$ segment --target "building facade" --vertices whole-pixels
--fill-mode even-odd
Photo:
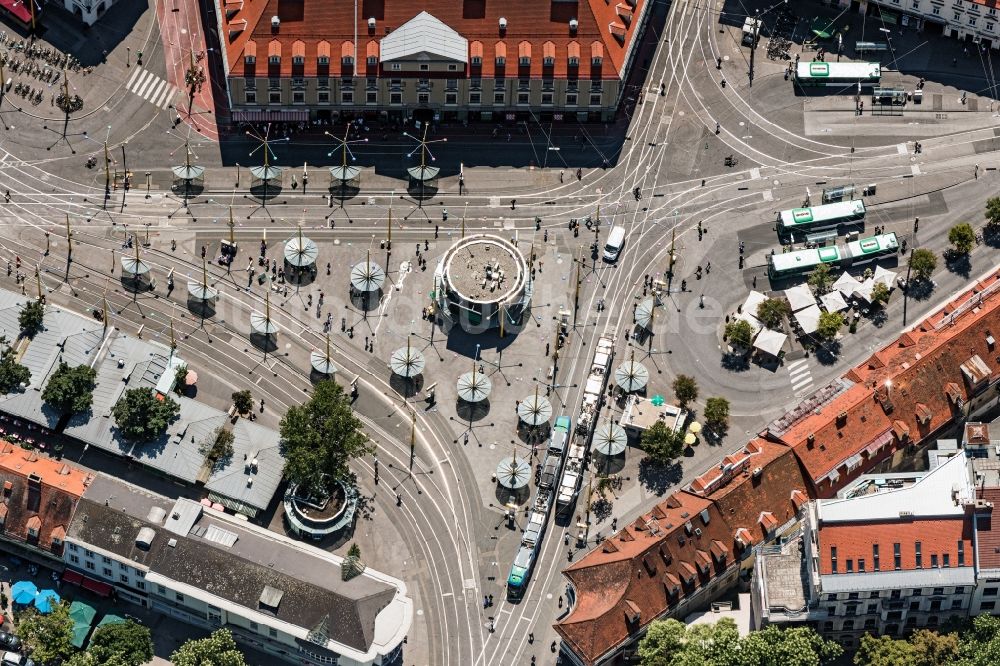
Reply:
[[[614,117],[649,13],[649,0],[623,0],[615,4],[603,0],[559,1],[492,5],[481,0],[454,0],[443,5],[420,3],[385,2],[357,12],[352,4],[306,1],[288,4],[277,0],[215,0],[218,19],[225,46],[226,80],[234,121],[277,120],[331,120],[361,117],[396,122],[406,120],[469,120],[608,121]]]
[[[834,0],[840,8],[856,7],[859,12],[872,15],[881,20],[879,25],[890,28],[897,26],[922,30],[929,33],[950,36],[983,47],[996,49],[1000,47],[1000,4],[995,0],[860,0]]]

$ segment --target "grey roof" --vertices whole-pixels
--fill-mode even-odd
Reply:
[[[175,536],[160,525],[147,522],[150,509],[158,505],[171,512],[174,505],[168,500],[116,479],[99,474],[84,494],[68,530],[68,538],[97,547],[142,564],[162,576],[200,589],[242,606],[309,630],[322,627],[330,639],[358,650],[367,650],[374,638],[375,618],[394,598],[398,588],[364,574],[345,582],[341,580],[340,567],[315,548],[291,543],[285,537],[204,511],[186,536]],[[236,541],[228,547],[204,537],[212,526],[237,534]],[[267,586],[283,592],[277,610],[260,605],[260,601]],[[138,548],[134,541],[142,527],[151,527],[157,532],[148,551]],[[170,538],[177,540],[173,548],[167,544]]]
[[[40,389],[30,388],[22,392],[14,392],[0,398],[0,410],[12,416],[52,429],[56,428],[61,415],[42,400]]]
[[[42,329],[30,340],[20,362],[31,371],[32,375],[30,384],[31,388],[40,388],[61,355],[70,365],[89,364],[91,356],[100,345],[103,329],[102,325],[80,316],[49,305],[45,311]],[[89,331],[90,335],[76,337]]]
[[[420,59],[423,54],[431,54],[466,64],[468,55],[468,41],[457,32],[426,11],[422,11],[413,18],[394,30],[380,41],[380,54],[383,62],[411,58]]]
[[[18,319],[22,306],[30,299],[6,290],[0,290],[0,335],[5,336],[9,342],[13,342],[20,334],[20,325]]]
[[[284,461],[279,448],[280,436],[278,432],[263,427],[244,419],[239,419],[233,428],[234,441],[233,446],[234,454],[225,465],[215,465],[205,488],[230,508],[239,511],[241,503],[260,510],[266,509],[281,483]],[[250,471],[250,464],[255,457],[257,461],[256,472]],[[253,478],[252,486],[247,486],[247,478]],[[225,502],[226,497],[234,502]]]
[[[197,401],[181,396],[173,396],[180,406],[179,416],[169,425],[165,434],[157,440],[135,445],[131,448],[130,455],[140,463],[174,477],[192,483],[197,480],[206,457],[200,450],[215,429],[223,425],[228,418],[226,413]],[[122,445],[117,428],[112,425],[112,436],[117,444]]]
[[[892,589],[910,587],[932,587],[973,585],[975,581],[975,569],[971,566],[965,567],[938,568],[907,570],[828,575],[821,576],[821,592],[828,593],[865,591],[875,589]]]

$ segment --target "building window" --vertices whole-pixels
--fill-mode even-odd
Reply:
[[[518,105],[525,105],[529,104],[529,100],[530,94],[528,93],[522,92],[518,94]]]
[[[846,620],[843,622],[842,629],[845,630],[853,630],[854,626],[854,620]]]
[[[518,78],[518,85],[519,89],[526,89],[530,88],[530,79],[522,78]]]
[[[304,65],[305,60],[304,56],[293,56],[292,61],[293,65]]]
[[[330,92],[327,90],[320,90],[317,94],[318,103],[322,103],[324,104],[329,103],[330,99]]]
[[[894,569],[897,570],[901,569],[901,543],[894,543]]]
[[[256,90],[245,90],[245,103],[250,104],[255,104],[257,100],[256,97]]]
[[[269,104],[281,104],[281,95],[280,91],[270,91],[269,94]]]
[[[901,594],[900,590],[896,589],[890,592],[890,599],[895,600],[901,599],[900,598]]]
[[[354,100],[353,97],[353,91],[343,90],[342,89],[341,96],[342,103],[347,104],[352,104]]]
[[[960,540],[957,542],[958,562],[958,566],[965,566],[965,555],[964,542]]]
[[[270,56],[269,57],[268,62],[272,65],[279,65],[280,63],[280,56],[274,55]]]
[[[272,638],[277,638],[277,630],[272,627],[268,627],[269,635]]]
[[[954,15],[954,21],[956,22],[960,22],[961,16],[961,14],[957,12],[955,12]]]
[[[868,604],[866,614],[868,615],[872,615],[878,612],[878,604],[872,603]]]
[[[158,594],[165,596],[166,594],[166,588],[162,585],[157,585],[157,588]]]
[[[253,66],[255,63],[255,57],[253,56],[246,56],[245,59],[245,64],[249,66]]]
[[[402,98],[401,93],[397,92],[392,92],[390,95],[390,104],[395,105],[400,105],[402,102]]]
[[[120,582],[128,584],[129,580],[128,576],[125,574],[121,574],[120,577]]]
[[[446,105],[457,105],[457,93],[450,92],[446,94],[446,99],[445,101]]]
[[[419,66],[419,70],[422,71],[429,71],[429,64],[420,64]]]
[[[70,552],[77,552],[78,550],[78,546],[74,543],[68,543],[68,548]]]
[[[846,569],[847,573],[853,573],[854,569],[854,563],[852,559],[848,558],[846,561]]]
[[[102,572],[105,577],[110,578],[113,576],[113,572],[111,568],[109,567],[103,567]]]
[[[953,599],[951,602],[951,609],[953,610],[957,610],[962,608],[962,600],[960,599]]]
[[[984,589],[984,596],[996,596],[998,591],[998,587],[988,587]]]
[[[399,78],[394,78],[390,79],[390,87],[394,89],[397,89],[402,87],[402,80]]]
[[[96,569],[95,565],[93,561],[87,561],[85,562],[85,566],[88,570],[92,571],[95,571]]]
[[[553,93],[543,93],[541,100],[542,105],[553,105]]]
[[[454,90],[458,88],[458,79],[446,79],[446,88],[450,90]]]
[[[143,592],[146,588],[146,584],[143,580],[139,580],[137,581],[136,581],[135,585],[139,590],[143,590]]]
[[[120,562],[119,565],[119,569],[122,571],[127,571],[129,566],[124,563]]]
[[[875,628],[876,624],[876,620],[874,619],[866,619],[865,622],[864,627],[866,630],[870,630]]]
[[[948,568],[950,567],[950,555],[949,553],[946,553],[942,554],[943,563],[943,567]]]
[[[878,544],[873,544],[872,548],[873,550],[873,567],[874,571],[879,571],[880,569],[879,557],[880,557]]]
[[[250,620],[249,625],[250,629],[255,632],[259,630],[259,625],[255,622]]]
[[[305,79],[301,77],[295,77],[291,79],[291,85],[294,87],[298,87],[300,88],[305,86]]]
[[[482,62],[482,58],[479,56],[473,56],[471,59],[471,64],[474,66],[481,66]]]
[[[457,64],[449,64],[448,67],[448,71],[456,71],[459,69],[458,68]]]
[[[305,101],[304,96],[304,91],[297,90],[293,91],[293,97],[292,102],[295,104],[304,104]]]
[[[915,9],[919,9],[920,5],[920,4],[919,0],[912,0],[912,8]]]
[[[938,556],[936,553],[931,555],[931,567],[934,568],[938,568]]]
[[[954,588],[954,594],[960,595],[965,593],[964,587],[962,586],[958,586]]]
[[[530,58],[528,57],[520,57],[519,60],[519,65],[524,66],[529,66],[530,64]]]
[[[418,89],[426,89],[430,88],[430,80],[427,78],[419,78],[418,81]]]
[[[105,564],[111,564],[112,562],[111,558],[107,556],[102,556],[102,562]]]
[[[878,599],[880,595],[878,591],[873,591],[869,593],[869,598],[874,599]]]
[[[995,609],[996,601],[983,601],[980,605],[980,609],[983,611],[991,611]]]
[[[377,104],[377,91],[367,91],[366,94],[366,104]]]
[[[600,67],[602,63],[602,59],[599,57],[596,57],[592,58],[592,66],[596,67]]]
[[[74,564],[78,564],[79,562],[79,557],[76,555],[70,555],[69,560],[70,558],[70,562]]]
[[[566,106],[577,106],[577,94],[573,93],[567,93],[566,98]]]
[[[505,90],[505,81],[502,77],[494,80],[494,90]]]
[[[590,95],[590,106],[600,106],[601,102],[601,94]]]
[[[429,93],[418,93],[418,104],[425,105],[429,104]]]
[[[497,66],[504,66],[505,64],[505,57],[496,57],[495,62]]]
[[[501,92],[495,93],[494,98],[494,104],[499,105],[504,104],[505,95]]]
[[[477,105],[481,104],[481,92],[471,92],[469,96],[469,103],[472,104]]]
[[[322,66],[328,66],[330,62],[330,60],[328,56],[319,56],[318,59],[318,64]]]
[[[178,602],[184,602],[184,595],[178,592],[175,592],[175,600]]]
[[[367,57],[367,63],[369,66],[373,66],[377,65],[377,57],[375,56],[371,56]]]
[[[917,541],[915,544],[915,552],[916,568],[922,568],[922,562],[921,541]]]
[[[975,17],[971,17],[967,20],[970,26],[975,26],[977,22],[977,18]]]
[[[838,572],[837,554],[837,546],[830,546],[831,560],[831,565],[833,574]]]
[[[865,572],[865,567],[866,563],[864,558],[859,558],[858,561],[858,571],[861,572]]]
[[[482,83],[480,78],[474,78],[470,80],[470,89],[477,90],[481,89]]]
[[[376,77],[366,77],[366,88],[368,89],[377,90],[378,84]]]
[[[935,595],[943,595],[944,593],[944,588],[942,587],[935,587],[937,588],[933,588],[933,590],[932,594]]]
[[[402,68],[401,67],[400,63],[391,63],[390,65],[390,69],[394,71],[398,71]]]
[[[994,23],[992,22],[987,21],[985,24],[985,29],[990,32],[994,31]]]
[[[221,614],[214,612],[209,611],[207,614],[208,621],[214,624],[221,624],[222,619]]]

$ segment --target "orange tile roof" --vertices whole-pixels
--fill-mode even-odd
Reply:
[[[972,521],[967,516],[945,519],[917,519],[905,521],[878,521],[859,523],[821,525],[818,531],[819,569],[822,575],[833,574],[831,547],[837,550],[838,573],[846,573],[848,559],[852,562],[853,571],[858,572],[857,559],[865,560],[865,571],[874,571],[873,544],[879,544],[880,571],[889,571],[894,569],[894,543],[900,543],[901,570],[931,569],[932,565],[932,554],[937,556],[939,566],[943,567],[943,555],[947,553],[949,557],[950,567],[958,567],[958,543],[963,542],[965,555],[964,566],[973,567]],[[916,566],[916,542],[921,544],[921,567]]]
[[[977,498],[987,501],[992,503],[991,511],[987,514],[988,518],[978,520],[976,528],[977,546],[977,556],[980,568],[985,569],[1000,569],[1000,488],[977,488]]]
[[[625,11],[603,0],[584,0],[578,3],[488,3],[483,0],[428,0],[412,3],[365,0],[357,14],[358,24],[355,32],[353,4],[315,0],[287,3],[282,0],[246,0],[242,5],[225,8],[218,17],[221,34],[226,36],[226,55],[230,77],[261,76],[261,72],[245,65],[244,55],[252,55],[250,42],[275,40],[286,46],[299,39],[305,43],[305,76],[318,76],[318,43],[324,39],[332,42],[353,41],[355,33],[379,40],[424,10],[470,41],[492,42],[501,36],[513,43],[526,43],[528,52],[550,42],[553,62],[547,75],[563,77],[573,73],[583,78],[620,78],[625,70],[626,60],[637,33],[637,21],[624,19]],[[581,64],[578,72],[571,72],[568,62],[574,49],[569,46],[577,40],[590,44],[591,56],[603,59],[599,65]],[[542,60],[533,59],[526,72],[518,72],[519,76],[542,77]],[[479,75],[490,79],[497,72],[495,63],[484,59]],[[631,11],[632,15],[641,15],[648,0],[638,0]],[[328,76],[340,76],[342,62],[332,62]],[[277,75],[292,75],[291,63],[282,62]],[[507,18],[507,28],[501,33],[498,28],[500,17]],[[271,16],[280,17],[278,30],[272,30]],[[369,30],[368,18],[376,18],[376,29]],[[578,21],[575,31],[570,29],[571,18]],[[575,57],[579,58],[579,44],[575,44]]]

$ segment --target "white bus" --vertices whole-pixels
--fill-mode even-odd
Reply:
[[[839,87],[858,86],[872,87],[879,84],[881,75],[881,67],[879,63],[863,62],[835,62],[814,61],[810,62],[799,62],[796,67],[795,74],[795,81],[803,86],[832,86]]]

